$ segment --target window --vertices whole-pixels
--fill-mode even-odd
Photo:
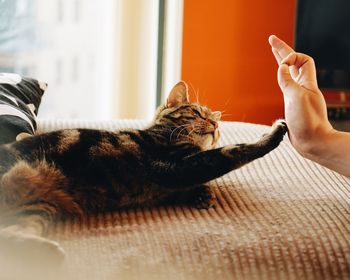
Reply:
[[[168,38],[170,33],[166,36],[159,36],[160,24],[166,24],[159,15],[165,12],[166,3],[181,3],[181,0],[90,0],[86,1],[76,0],[0,0],[0,72],[15,72],[43,80],[49,84],[48,89],[43,98],[39,116],[45,118],[85,118],[100,119],[123,118],[152,118],[156,105],[157,93],[160,97],[162,79],[169,80],[168,75],[161,75],[164,69],[174,69],[166,63],[159,63],[165,44],[158,44],[160,38]],[[168,61],[166,54],[163,62]]]
[[[63,75],[62,71],[63,73],[62,64],[63,64],[61,59],[57,59],[55,66],[55,70],[54,73],[56,86],[60,86],[62,84],[63,80],[62,73]]]
[[[63,16],[64,18],[63,13],[64,15],[63,6],[63,0],[57,0],[57,21],[59,22],[63,22]]]
[[[80,2],[79,0],[75,0],[74,3],[74,19],[77,24],[80,20],[80,10],[81,12]]]
[[[114,30],[109,34],[104,34],[105,25],[116,16],[114,0],[94,0],[84,1],[84,5],[80,5],[80,1],[64,0],[49,1],[45,0],[1,0],[0,5],[0,70],[14,72],[24,75],[31,76],[48,82],[49,86],[43,100],[39,116],[46,118],[70,117],[99,118],[99,112],[107,111],[99,108],[95,101],[99,98],[104,99],[103,92],[98,91],[98,83],[111,83],[104,78],[103,72],[113,68],[109,65],[113,63],[113,47],[107,51],[105,60],[100,59],[105,44],[110,42],[107,36],[114,37]],[[110,93],[106,93],[106,99],[110,98]],[[93,64],[90,60],[96,56]],[[83,21],[82,14],[86,15]],[[111,117],[106,115],[101,118]],[[99,77],[95,73],[100,73]]]
[[[79,77],[79,60],[77,56],[74,56],[72,59],[71,71],[71,75],[72,83],[80,82],[78,81]]]

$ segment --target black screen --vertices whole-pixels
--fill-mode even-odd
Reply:
[[[316,63],[318,83],[320,88],[337,89],[341,90],[350,89],[350,0],[299,0],[297,8],[295,47],[296,51],[305,53],[313,57]]]

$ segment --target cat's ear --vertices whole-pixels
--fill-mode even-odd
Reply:
[[[212,113],[212,116],[211,116],[214,121],[218,122],[220,120],[222,115],[220,111],[216,111]]]
[[[186,83],[183,81],[181,81],[175,85],[171,91],[167,99],[166,103],[166,107],[170,108],[171,107],[175,107],[180,105],[183,104],[189,103],[188,87]]]

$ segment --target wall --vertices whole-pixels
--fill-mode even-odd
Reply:
[[[290,1],[270,0],[254,0],[250,1],[228,0],[213,1],[207,0],[184,0],[184,7],[183,50],[182,79],[188,82],[193,91],[199,90],[200,101],[215,110],[224,110],[224,120],[242,121],[266,124],[270,124],[277,118],[283,117],[283,99],[277,84],[276,72],[277,67],[267,41],[269,34],[276,34],[290,44],[293,42],[295,0]],[[195,98],[193,93],[191,98]]]

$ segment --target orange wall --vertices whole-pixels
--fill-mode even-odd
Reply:
[[[277,67],[267,41],[269,34],[276,34],[290,44],[293,42],[295,0],[290,1],[272,0],[254,0],[250,1],[238,0],[184,0],[184,13],[182,78],[195,90],[199,89],[199,100],[214,110],[224,110],[224,120],[231,120],[270,124],[277,118],[283,117],[283,99],[277,84],[276,75]]]

